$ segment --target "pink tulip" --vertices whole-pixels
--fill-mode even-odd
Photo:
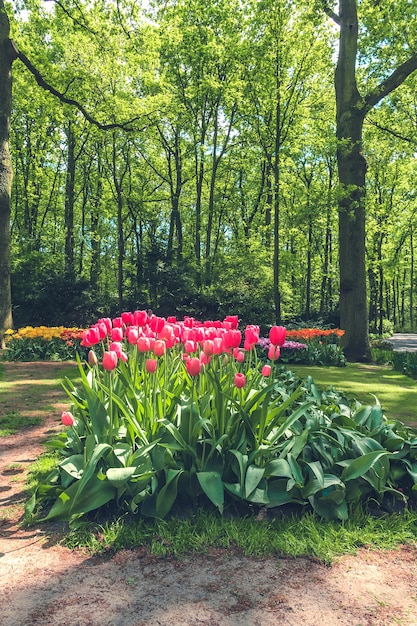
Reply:
[[[242,338],[241,332],[238,330],[230,329],[232,330],[227,331],[223,339],[225,347],[233,349],[233,348],[237,348],[240,346]]]
[[[265,377],[269,377],[271,373],[271,366],[267,364],[265,364],[262,369],[262,375]]]
[[[257,343],[259,339],[259,335],[260,331],[259,326],[255,325],[248,325],[245,330],[245,342],[252,346],[256,344]]]
[[[109,350],[116,353],[119,358],[123,350],[122,342],[114,341],[110,343]]]
[[[237,362],[241,363],[244,362],[245,356],[244,352],[236,348],[235,349],[233,353],[235,358]]]
[[[206,356],[211,356],[213,353],[214,348],[213,341],[210,339],[208,339],[203,342],[203,351]]]
[[[156,340],[154,344],[153,349],[155,356],[160,357],[161,357],[165,354],[166,348],[165,342],[160,340]]]
[[[130,345],[134,345],[137,344],[139,336],[139,332],[137,328],[135,327],[131,327],[127,330],[126,334],[127,340]]]
[[[97,327],[91,327],[91,328],[83,332],[83,337],[81,343],[82,346],[87,348],[97,344],[100,342],[100,335],[99,331]]]
[[[156,371],[157,367],[157,363],[156,359],[149,358],[146,360],[145,367],[146,371],[149,373],[153,373]]]
[[[129,326],[133,325],[133,321],[134,317],[132,313],[130,312],[123,312],[121,316],[122,321],[125,326]],[[113,324],[114,326],[114,321]]]
[[[269,336],[271,344],[275,346],[281,346],[284,344],[286,336],[286,328],[282,326],[272,326],[270,330]]]
[[[123,337],[123,329],[119,327],[115,327],[117,328],[113,328],[110,332],[110,336],[112,341],[118,342],[122,341]]]
[[[192,357],[194,358],[189,358],[186,362],[186,367],[187,371],[190,376],[196,376],[201,372],[202,364],[200,359],[196,357]]]
[[[195,352],[197,348],[197,344],[196,342],[191,340],[187,340],[184,344],[184,348],[185,352],[189,354]]]
[[[271,344],[268,351],[268,358],[272,361],[273,361],[277,360],[280,356],[280,348],[279,346],[275,346]]]
[[[133,315],[133,319],[134,325],[140,326],[142,327],[146,325],[148,321],[148,315],[146,311],[140,310],[136,310]]]
[[[61,414],[61,420],[64,426],[72,426],[74,423],[74,418],[71,412],[67,411],[66,411]]]
[[[118,358],[118,354],[114,351],[106,351],[103,355],[102,363],[103,367],[106,371],[110,371],[114,370],[117,366]]]
[[[112,320],[113,329],[114,328],[122,328],[123,326],[123,321],[122,317],[117,317]]]
[[[144,336],[140,336],[137,341],[137,345],[139,352],[143,353],[148,352],[151,348],[150,340],[148,337]]]
[[[236,373],[234,379],[234,383],[237,388],[242,388],[245,386],[246,382],[246,378],[244,374],[240,373]]]

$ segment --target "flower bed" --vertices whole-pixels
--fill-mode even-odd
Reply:
[[[6,331],[7,352],[4,357],[11,361],[29,361],[46,360],[57,361],[74,360],[77,353],[81,354],[86,352],[80,346],[83,335],[84,329],[76,328],[67,328],[62,326],[54,327],[41,326],[37,327],[27,326],[16,331],[10,330]]]
[[[67,380],[65,387],[72,405],[61,417],[66,428],[53,443],[64,458],[45,483],[38,486],[26,508],[28,514],[47,504],[43,519],[69,520],[73,525],[93,512],[129,512],[163,519],[170,511],[187,506],[213,506],[221,513],[233,501],[251,507],[297,504],[310,507],[321,517],[346,519],[351,507],[370,498],[381,501],[388,494],[404,501],[415,493],[413,488],[417,475],[417,432],[397,422],[388,422],[379,405],[364,407],[334,391],[319,392],[312,381],[301,382],[277,362],[286,338],[286,329],[274,326],[269,333],[268,361],[258,359],[259,326],[250,325],[240,332],[237,317],[231,315],[221,322],[200,322],[190,317],[180,321],[137,311],[112,319],[105,318],[84,332],[81,344],[89,351],[87,364],[78,359],[81,384],[77,389]]]

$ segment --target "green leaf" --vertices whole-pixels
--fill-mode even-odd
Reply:
[[[211,471],[207,472],[197,472],[197,477],[201,487],[212,503],[219,509],[220,513],[223,513],[224,501],[224,488],[221,476],[218,472]]]
[[[245,484],[244,489],[245,498],[248,498],[251,493],[257,488],[264,475],[265,470],[263,467],[259,467],[254,465],[249,465],[246,470]]]
[[[379,459],[383,456],[389,455],[390,453],[386,451],[376,450],[349,461],[340,462],[337,464],[345,466],[341,476],[342,481],[348,481],[365,475]]]

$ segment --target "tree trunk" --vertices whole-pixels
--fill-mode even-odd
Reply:
[[[10,27],[3,0],[0,0],[0,346],[4,348],[4,332],[12,326],[11,282],[10,255],[11,242],[10,229],[11,205],[11,193],[13,173],[9,145],[11,107],[12,95],[12,64],[16,56],[15,50],[9,37]]]
[[[74,234],[74,215],[75,193],[75,166],[76,162],[75,155],[75,137],[73,128],[70,120],[65,131],[67,142],[67,165],[65,191],[65,270],[68,280],[75,280],[74,245],[75,245]]]
[[[340,325],[345,331],[342,344],[347,358],[354,361],[367,361],[371,359],[368,334],[368,322],[365,257],[365,186],[366,162],[362,152],[362,133],[365,114],[362,99],[356,86],[355,68],[357,49],[358,26],[356,0],[342,0],[340,4],[340,36],[339,55],[335,77],[337,138],[338,142],[337,159],[340,188],[339,195],[339,252],[340,274]]]

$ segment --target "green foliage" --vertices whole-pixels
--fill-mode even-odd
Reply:
[[[417,352],[412,352],[392,351],[391,360],[394,370],[402,373],[415,379],[417,378]]]
[[[346,520],[351,508],[372,499],[381,502],[389,496],[404,502],[414,496],[414,486],[417,481],[417,432],[399,422],[387,420],[379,404],[363,405],[333,390],[320,391],[310,378],[302,382],[284,368],[274,365],[271,377],[262,376],[254,353],[250,351],[244,363],[239,364],[226,353],[214,355],[197,376],[190,376],[183,360],[182,343],[170,349],[158,360],[156,372],[148,372],[146,356],[130,343],[125,346],[128,356],[114,370],[106,371],[98,364],[86,368],[79,360],[80,388],[67,381],[65,388],[72,402],[72,425],[51,444],[63,454],[64,458],[45,483],[40,484],[26,507],[28,515],[42,503],[53,503],[41,519],[69,520],[73,526],[90,513],[119,510],[164,519],[175,507],[211,505],[221,513],[233,502],[247,506],[272,508],[292,504],[310,508],[321,518]],[[233,380],[237,372],[246,376],[244,387],[236,387]]]
[[[80,351],[80,347],[70,343],[70,345],[66,342],[59,338],[46,339],[39,337],[37,338],[11,339],[7,345],[7,350],[4,355],[4,358],[9,361],[21,361],[26,362],[42,360],[51,361],[61,361],[74,360],[77,351]],[[81,353],[86,352],[81,349]]]

